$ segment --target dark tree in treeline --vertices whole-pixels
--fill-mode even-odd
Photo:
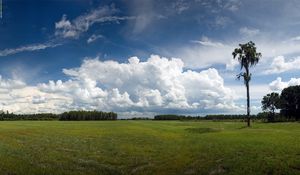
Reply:
[[[261,104],[262,102],[262,107],[263,111],[265,111],[269,112],[268,119],[268,121],[274,121],[275,117],[275,110],[279,108],[281,104],[280,95],[277,93],[273,92],[263,97]]]
[[[300,118],[300,87],[299,85],[297,86],[291,86],[286,88],[282,90],[280,98],[282,103],[280,107],[281,111],[281,113],[287,117],[289,119],[296,118],[294,119],[299,120]]]
[[[267,94],[267,95],[263,97],[262,104],[262,109],[271,113],[271,117],[275,117],[275,111],[276,109],[280,110],[280,118],[284,117],[286,121],[295,120],[299,120],[300,118],[300,87],[299,85],[297,86],[291,86],[286,88],[282,90],[281,94],[275,93]],[[270,120],[274,120],[274,118]]]

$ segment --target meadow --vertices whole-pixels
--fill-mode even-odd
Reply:
[[[104,174],[207,174],[300,174],[300,123],[253,123],[251,128],[245,127],[245,123],[239,122],[188,121],[78,121],[74,122],[66,121],[0,121],[0,174]]]

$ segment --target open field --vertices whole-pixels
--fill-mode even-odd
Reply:
[[[199,122],[161,121],[108,121],[74,122],[46,121],[2,121],[0,125],[0,174],[300,174],[300,123],[278,123],[272,124],[254,123],[253,128],[245,128],[245,123],[235,122],[211,122],[203,121]]]

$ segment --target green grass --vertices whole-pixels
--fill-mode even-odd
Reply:
[[[148,121],[130,121],[76,122],[46,121],[13,121],[9,122],[3,121],[0,125],[0,174],[246,174],[300,174],[300,123],[276,123],[272,124],[256,123],[250,128],[245,128],[245,123],[235,122],[212,122]]]

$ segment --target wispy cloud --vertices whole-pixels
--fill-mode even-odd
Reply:
[[[297,36],[290,39],[292,41],[300,41],[300,36]]]
[[[0,57],[2,57],[15,54],[23,52],[28,52],[32,51],[43,50],[47,48],[53,48],[58,46],[62,44],[52,43],[44,43],[42,44],[35,44],[23,46],[16,48],[0,50]]]
[[[103,38],[103,35],[96,35],[94,34],[88,38],[87,42],[88,44],[93,42],[101,38]]]
[[[242,4],[240,0],[228,0],[227,2],[226,0],[223,6],[223,8],[231,11],[235,11],[239,10],[239,9],[241,5]],[[223,1],[219,1],[217,2],[221,2]]]
[[[248,37],[252,37],[260,33],[260,30],[258,29],[245,27],[241,27],[239,31],[241,35]]]
[[[175,57],[182,58],[184,62],[186,67],[195,68],[203,68],[212,66],[220,64],[225,65],[228,70],[232,70],[238,63],[237,60],[233,60],[232,55],[232,51],[241,43],[245,43],[251,40],[247,37],[241,37],[238,35],[229,39],[223,40],[213,38],[203,37],[199,40],[192,40],[187,44],[180,46],[182,47],[175,46],[168,50],[160,51],[166,55]],[[250,38],[255,42],[257,47],[257,51],[262,53],[262,58],[259,63],[256,67],[260,69],[262,74],[267,74],[280,73],[293,70],[299,70],[300,58],[298,58],[300,51],[300,42],[295,42],[290,40],[290,37],[288,38],[273,39],[268,36],[258,34]],[[290,58],[292,57],[294,59],[276,58],[281,55]],[[190,44],[192,41],[193,45]]]
[[[75,39],[79,37],[82,33],[88,31],[91,26],[96,23],[111,22],[119,23],[120,21],[134,19],[137,17],[131,16],[115,16],[115,14],[120,11],[113,6],[107,6],[99,7],[96,9],[90,11],[89,13],[79,16],[72,21],[68,20],[66,15],[63,15],[61,20],[55,23],[55,35],[59,37],[66,38],[71,38]],[[11,55],[23,52],[42,50],[49,48],[57,47],[63,43],[57,43],[50,40],[46,43],[42,43],[27,45],[16,48],[11,48],[0,50],[0,57]],[[101,35],[92,35],[87,41],[88,44],[102,37]]]
[[[240,9],[240,7],[242,4],[243,3],[239,0],[225,0],[227,1],[219,0],[195,0],[196,3],[200,3],[204,7],[213,9],[214,12],[219,11],[221,9],[230,11],[234,12]]]
[[[171,5],[171,8],[174,9],[177,14],[181,14],[182,12],[188,10],[190,7],[190,3],[189,5],[188,1],[182,0],[176,0],[178,1],[174,1]]]
[[[204,46],[215,47],[223,47],[224,45],[222,43],[213,41],[208,38],[209,37],[204,36],[200,39],[202,40],[192,40],[191,42],[200,44]]]
[[[182,58],[184,62],[186,67],[195,68],[203,68],[211,66],[215,64],[225,64],[228,68],[232,69],[233,68],[235,64],[232,60],[232,56],[231,54],[235,46],[235,44],[231,43],[226,43],[210,39],[210,38],[204,36],[201,40],[192,40],[191,42],[196,43],[193,45],[188,45],[177,49],[175,55],[176,53],[176,57]]]
[[[68,20],[66,15],[63,15],[61,20],[55,23],[55,35],[64,38],[70,38],[77,39],[84,32],[88,31],[91,26],[97,23],[111,22],[115,22],[118,23],[121,21],[135,19],[137,18],[133,16],[115,16],[118,11],[114,6],[103,6],[93,10],[86,14],[79,16],[73,20],[72,21]]]
[[[215,18],[214,25],[217,27],[224,28],[228,25],[233,22],[231,19],[231,18],[223,16],[218,16]]]

